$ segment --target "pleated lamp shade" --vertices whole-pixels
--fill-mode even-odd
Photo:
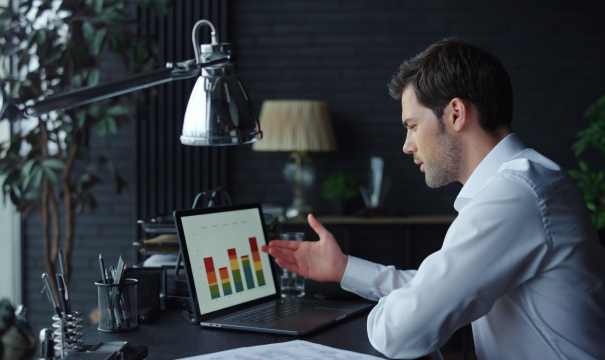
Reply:
[[[323,101],[301,100],[268,100],[263,102],[260,118],[260,123],[263,130],[263,140],[253,143],[253,151],[301,151],[324,152],[338,150],[330,116],[328,104]]]

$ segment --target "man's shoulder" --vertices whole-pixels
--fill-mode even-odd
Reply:
[[[572,182],[566,170],[551,160],[536,151],[532,149],[528,148],[502,164],[496,174],[489,180],[496,181],[500,179],[510,178],[515,179],[528,186],[537,197],[541,197],[544,193]]]

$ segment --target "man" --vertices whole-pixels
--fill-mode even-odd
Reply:
[[[431,46],[420,54],[403,63],[390,84],[391,96],[401,99],[403,124],[408,130],[403,152],[411,155],[424,173],[427,185],[434,188],[458,181],[464,185],[453,206],[460,213],[447,232],[442,248],[425,259],[418,270],[403,271],[344,255],[332,235],[310,214],[308,221],[321,239],[317,242],[295,242],[273,241],[262,249],[275,257],[279,266],[314,280],[340,282],[342,288],[379,302],[368,317],[368,335],[373,346],[388,357],[416,358],[439,349],[456,330],[471,322],[479,359],[596,359],[605,357],[605,252],[599,243],[581,194],[564,169],[535,151],[525,147],[511,129],[512,109],[512,88],[509,77],[500,60],[490,52],[459,39],[447,39]]]

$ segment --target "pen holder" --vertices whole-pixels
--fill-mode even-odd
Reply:
[[[121,332],[130,331],[138,329],[137,314],[137,285],[138,281],[135,279],[125,279],[123,285],[113,284],[106,284],[102,282],[96,282],[98,290],[98,297],[99,319],[98,330],[105,332]]]
[[[80,323],[82,322],[82,318],[78,317],[82,314],[74,310],[72,313],[65,316],[54,315],[52,318],[53,322],[54,341],[55,343],[54,348],[57,354],[64,352],[68,353],[71,352],[76,352],[81,350],[81,345],[83,342],[80,338],[84,334],[80,331],[84,328]]]

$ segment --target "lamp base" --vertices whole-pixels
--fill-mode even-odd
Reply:
[[[286,209],[285,216],[288,219],[305,219],[311,212],[311,207],[305,203],[304,198],[294,198],[293,203]]]

